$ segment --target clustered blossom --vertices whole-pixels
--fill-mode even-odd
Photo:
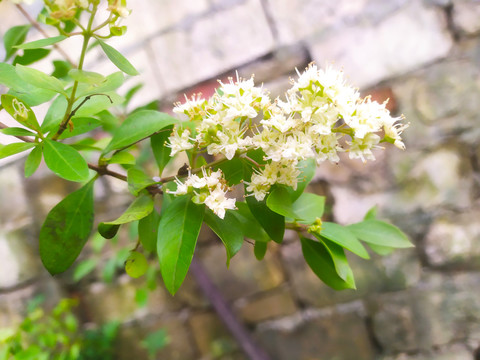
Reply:
[[[386,102],[382,104],[372,101],[370,97],[361,98],[358,90],[347,84],[342,72],[329,67],[323,70],[312,64],[292,82],[292,86],[286,93],[284,99],[271,100],[263,87],[256,87],[252,78],[246,80],[238,78],[234,82],[232,78],[227,84],[222,83],[219,91],[209,99],[203,99],[199,96],[187,99],[185,103],[176,105],[174,112],[187,115],[196,125],[194,138],[189,130],[176,129],[169,139],[172,155],[182,151],[193,149],[198,152],[205,151],[211,155],[222,155],[229,160],[250,150],[263,149],[265,164],[255,169],[251,179],[245,179],[247,193],[251,193],[259,201],[263,200],[273,184],[282,184],[296,188],[299,173],[298,162],[309,159],[315,159],[318,165],[327,160],[334,162],[339,162],[338,152],[348,152],[350,158],[360,158],[363,162],[375,159],[372,149],[380,148],[380,142],[389,142],[402,149],[405,147],[399,134],[408,126],[400,123],[401,117],[392,117],[386,107]]]
[[[200,204],[204,204],[214,212],[219,217],[223,219],[227,209],[235,209],[235,199],[225,197],[229,187],[225,183],[221,170],[208,173],[206,169],[202,169],[202,177],[190,173],[187,179],[183,183],[178,179],[174,180],[177,185],[177,191],[167,191],[172,194],[179,195],[193,194],[193,202]]]

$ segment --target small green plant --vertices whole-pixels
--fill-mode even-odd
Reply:
[[[286,228],[296,232],[307,264],[324,283],[337,290],[356,288],[354,277],[346,256],[347,251],[366,259],[371,256],[367,248],[380,254],[412,246],[405,234],[396,227],[371,215],[363,221],[347,226],[323,220],[325,197],[305,192],[318,167],[325,161],[340,162],[339,152],[346,152],[351,159],[375,160],[374,151],[390,143],[402,149],[403,117],[392,117],[385,105],[364,97],[345,81],[343,73],[332,68],[320,69],[312,63],[294,80],[282,99],[271,99],[267,90],[254,84],[253,79],[229,79],[208,100],[197,95],[173,107],[179,118],[152,109],[152,104],[128,112],[125,105],[139,87],[122,96],[117,92],[127,76],[135,76],[139,72],[121,53],[106,43],[109,38],[123,35],[127,29],[120,20],[129,15],[125,0],[102,0],[80,0],[43,0],[44,8],[30,24],[11,28],[3,37],[7,57],[0,65],[0,83],[9,90],[1,96],[0,111],[4,110],[18,124],[13,128],[0,123],[1,132],[21,141],[0,146],[0,159],[29,150],[25,165],[25,177],[34,174],[43,158],[47,167],[57,176],[82,185],[56,205],[46,217],[39,234],[39,253],[45,268],[53,275],[66,271],[72,266],[90,237],[94,224],[94,194],[96,181],[103,175],[123,180],[133,199],[129,207],[116,219],[100,223],[97,231],[105,238],[114,238],[120,227],[134,223],[139,237],[134,244],[128,245],[105,265],[104,272],[112,277],[119,265],[126,266],[127,272],[134,277],[153,273],[143,254],[156,254],[166,289],[172,294],[176,293],[187,275],[202,225],[211,227],[225,247],[227,266],[249,237],[255,243],[253,253],[261,261],[272,242],[282,243]],[[64,56],[66,61],[54,60],[54,73],[48,74],[29,66],[71,38],[81,38],[76,61]],[[85,68],[86,53],[94,47],[98,48],[120,71],[104,75]],[[30,27],[42,28],[40,23],[57,31],[57,35],[25,43]],[[76,277],[80,278],[94,269],[94,260],[77,267]],[[42,119],[34,107],[49,102],[49,109]],[[105,137],[89,136],[101,127]],[[149,155],[154,165],[145,163],[145,154]],[[234,199],[233,187],[243,194]],[[138,294],[139,302],[145,301],[145,292]],[[111,165],[120,166],[122,170],[112,170]],[[165,170],[174,165],[175,169],[168,174]]]

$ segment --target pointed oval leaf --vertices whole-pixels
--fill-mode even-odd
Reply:
[[[49,139],[45,139],[44,143],[44,151],[43,153],[46,165],[57,175],[67,180],[80,182],[88,180],[89,172],[87,163],[83,157],[74,149],[70,146],[65,144],[53,141]]]
[[[120,225],[111,225],[103,223],[100,223],[98,226],[98,231],[102,237],[106,238],[107,239],[112,239],[117,233],[120,227]]]
[[[237,219],[241,227],[242,232],[245,237],[255,240],[257,242],[267,242],[271,240],[269,236],[260,224],[255,218],[252,214],[247,204],[243,202],[236,202],[237,210],[232,212],[232,213]]]
[[[104,78],[103,75],[99,74],[98,75],[102,76],[103,80],[95,84],[87,85],[89,84],[79,84],[77,91],[77,96],[78,98],[94,94],[105,93],[114,91],[122,85],[124,81],[124,76],[122,72],[116,72],[111,74]]]
[[[170,156],[171,152],[171,148],[165,145],[171,133],[173,128],[172,126],[167,126],[162,130],[158,133],[154,135],[150,138],[151,147],[158,167],[159,167],[159,175],[160,177],[165,167],[169,162],[173,158]]]
[[[21,49],[36,49],[41,48],[55,44],[67,38],[67,36],[61,35],[57,36],[44,39],[42,39],[30,42],[14,46],[16,47],[14,48]]]
[[[95,129],[101,126],[101,121],[94,118],[88,117],[75,117],[70,120],[73,127],[73,131],[68,128],[62,134],[59,138],[59,140],[69,138],[83,134]]]
[[[73,263],[80,253],[89,237],[93,225],[94,217],[94,207],[93,190],[94,180],[91,181],[78,190],[70,194],[53,208],[49,213],[40,231],[40,237],[39,249],[42,262],[47,270],[53,275],[60,273],[68,269]]]
[[[267,205],[265,201],[258,202],[254,197],[250,196],[246,198],[246,202],[252,214],[255,218],[260,224],[272,240],[278,243],[282,243],[285,230],[285,217],[271,210]]]
[[[25,126],[36,131],[40,131],[40,126],[34,113],[30,106],[23,101],[12,95],[5,94],[1,96],[1,103],[4,108],[16,121]]]
[[[160,219],[160,216],[157,211],[153,210],[149,215],[141,219],[138,223],[138,231],[139,239],[144,249],[149,252],[153,252],[156,251],[157,246],[156,246],[158,234],[158,227]]]
[[[17,136],[36,136],[36,134],[26,129],[17,127],[8,127],[10,128],[0,129],[0,132],[6,135]]]
[[[134,113],[127,118],[115,132],[111,141],[103,152],[105,153],[132,145],[139,141],[156,133],[166,127],[178,122],[178,120],[165,113],[152,110],[143,110]]]
[[[34,174],[35,172],[38,168],[41,162],[42,157],[43,149],[41,144],[39,144],[31,151],[26,160],[25,163],[24,173],[27,178]]]
[[[408,239],[406,235],[397,227],[383,221],[377,220],[364,220],[364,221],[354,224],[348,226],[348,229],[354,233],[359,239],[365,242],[386,247],[403,248],[413,247],[413,244]]]
[[[337,273],[343,280],[347,280],[348,276],[353,278],[353,273],[348,263],[343,247],[340,246],[323,237],[320,236],[319,239],[325,246],[331,257],[335,267]]]
[[[64,87],[61,81],[54,77],[46,74],[38,70],[18,64],[17,64],[15,68],[18,75],[22,80],[38,88],[53,91],[61,94],[67,97],[69,95],[64,91]]]
[[[265,242],[256,241],[254,247],[254,254],[257,260],[261,260],[265,257],[267,249],[268,244],[269,243]]]
[[[196,205],[191,201],[189,196],[182,196],[174,199],[168,206],[162,215],[159,225],[157,244],[157,252],[159,259],[162,276],[166,287],[173,296],[179,288],[185,278],[192,260],[194,251],[201,226],[203,221],[204,211],[204,205]]]
[[[338,275],[329,251],[323,243],[304,238],[301,238],[302,252],[307,263],[317,277],[323,281],[327,285],[336,290],[351,289],[356,289],[353,275],[347,276],[347,280],[344,280]]]
[[[48,90],[40,89],[22,80],[17,74],[15,66],[4,63],[0,63],[0,83],[10,89],[9,93],[26,102],[30,106],[35,106],[51,100],[56,94],[55,92]]]
[[[127,178],[128,188],[131,193],[136,196],[144,189],[156,183],[155,181],[141,170],[137,168],[130,168],[127,172]]]
[[[291,189],[291,198],[294,202],[303,192],[307,186],[313,178],[315,174],[316,167],[316,163],[315,159],[308,159],[306,160],[300,161],[297,167],[300,171],[300,173],[298,177],[297,188],[296,190]]]
[[[237,219],[230,210],[227,210],[224,219],[221,219],[208,209],[205,215],[205,222],[217,235],[225,246],[227,257],[227,267],[229,266],[230,260],[240,249],[243,244],[243,234],[241,230],[241,226]]]
[[[108,161],[109,164],[115,164],[134,165],[136,162],[136,158],[131,154],[125,151],[121,151],[123,152],[115,153]]]
[[[98,85],[106,81],[106,77],[101,74],[94,72],[76,69],[71,69],[68,74],[72,79],[78,82],[90,84],[94,85]]]
[[[118,68],[124,72],[129,75],[134,76],[139,74],[135,68],[121,53],[109,45],[102,41],[97,39],[100,45],[107,56]]]
[[[33,49],[31,50],[23,50],[23,55],[18,55],[14,58],[13,65],[19,64],[24,65],[29,65],[38,61],[46,57],[52,52],[48,49]]]
[[[32,25],[21,25],[12,27],[6,31],[3,37],[5,52],[6,52],[4,61],[6,61],[14,55],[17,50],[16,46],[24,42],[29,31]]]
[[[143,194],[136,198],[133,202],[121,216],[115,220],[110,222],[105,222],[105,224],[110,225],[118,225],[139,220],[149,215],[153,210],[154,206],[154,202],[152,196],[145,194]]]
[[[335,223],[327,222],[322,222],[322,229],[320,235],[337,244],[343,247],[357,255],[365,259],[369,259],[370,257],[368,253],[362,244],[352,232],[347,228]],[[316,236],[318,235],[314,234]]]
[[[31,148],[35,146],[35,144],[33,143],[12,143],[7,145],[1,146],[0,144],[0,159],[2,159],[15,154],[20,153]]]

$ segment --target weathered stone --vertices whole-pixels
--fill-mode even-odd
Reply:
[[[148,317],[141,319],[141,321],[127,324],[121,327],[119,337],[115,351],[116,355],[119,360],[143,359],[149,359],[146,349],[142,344],[142,340],[155,331],[159,331],[164,330],[168,338],[168,344],[156,353],[156,359],[180,360],[191,360],[198,359],[195,346],[185,323],[184,316],[170,316],[162,318]]]
[[[478,1],[474,0],[455,0],[453,4],[452,16],[454,27],[455,25],[456,30],[463,34],[470,35],[477,34],[480,30],[480,5]]]
[[[445,345],[455,340],[466,339],[469,334],[475,332],[478,327],[477,323],[480,316],[480,307],[477,300],[477,295],[480,288],[480,281],[477,274],[462,274],[450,278],[446,278],[439,275],[429,277],[418,287],[404,292],[387,294],[373,297],[368,301],[370,315],[371,313],[374,334],[386,353],[391,353],[405,351],[427,351],[433,347]]]
[[[455,214],[445,215],[435,220],[425,238],[425,253],[430,264],[434,266],[444,267],[467,268],[480,268],[480,224],[478,220],[480,216],[480,211],[476,210],[456,215]]]
[[[194,22],[190,27],[166,33],[152,40],[152,47],[159,61],[159,71],[167,91],[178,90],[192,85],[200,81],[214,77],[229,69],[242,65],[268,53],[272,50],[274,44],[272,35],[259,0],[249,0],[243,4],[218,12]],[[240,26],[243,31],[237,31]]]
[[[200,258],[207,272],[216,286],[226,299],[231,300],[254,294],[262,291],[269,290],[278,286],[284,281],[284,275],[277,257],[276,251],[274,251],[274,244],[270,245],[264,260],[257,261],[253,253],[253,247],[246,242],[241,250],[231,260],[228,270],[225,265],[226,257],[224,246],[220,245],[210,246],[200,252]]]
[[[242,299],[235,304],[241,317],[247,322],[252,323],[257,323],[266,320],[291,315],[298,310],[290,292],[285,288],[280,288],[268,292],[252,299]]]
[[[309,359],[364,360],[370,360],[374,358],[374,351],[368,337],[364,320],[356,312],[327,312],[325,315],[299,323],[298,325],[286,328],[274,324],[262,327],[256,334],[259,342],[275,360]]]
[[[268,10],[274,21],[274,25],[278,34],[278,38],[281,44],[291,44],[305,39],[315,34],[320,34],[332,26],[357,16],[365,6],[366,0],[354,1],[341,0],[334,3],[329,3],[319,0],[273,0],[268,0]]]
[[[404,161],[410,163],[408,173],[399,194],[395,200],[397,205],[401,208],[406,209],[416,209],[416,208],[432,210],[440,205],[454,208],[463,209],[469,207],[472,202],[472,196],[473,184],[471,164],[466,156],[462,156],[462,152],[453,147],[445,147],[429,153],[415,156],[417,154],[406,155]]]
[[[24,228],[4,234],[0,232],[0,290],[12,287],[33,279],[43,272],[43,268],[35,251],[35,247],[29,240],[29,232]]]
[[[6,167],[0,168],[0,196],[3,206],[0,207],[0,226],[4,232],[24,225],[29,222],[29,205],[24,192],[23,183],[20,173],[20,166],[11,165]]]
[[[452,41],[446,27],[446,21],[442,13],[437,9],[424,7],[416,1],[411,3],[387,18],[374,27],[369,24],[361,24],[339,30],[334,30],[309,41],[313,59],[322,64],[328,61],[335,61],[336,65],[343,68],[353,84],[362,87],[374,85],[383,80],[418,68],[427,63],[446,57],[452,45]]]
[[[238,350],[238,347],[235,341],[230,335],[228,331],[218,317],[212,313],[201,313],[192,315],[189,319],[189,323],[193,333],[193,337],[202,357],[216,359]]]
[[[472,354],[468,348],[461,344],[456,344],[454,345],[439,349],[441,350],[430,351],[426,353],[413,355],[402,354],[395,356],[391,356],[381,357],[380,360],[472,360]]]

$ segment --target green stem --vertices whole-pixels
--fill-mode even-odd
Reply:
[[[75,97],[79,82],[75,81],[73,85],[71,94],[68,100],[67,108],[64,117],[56,134],[52,138],[53,141],[57,140],[64,131],[65,131],[72,116],[72,109],[76,99]],[[92,28],[93,22],[97,9],[96,3],[93,7],[91,15],[88,23],[87,28],[83,33],[84,38],[78,66],[78,70],[82,70],[84,63],[89,41],[93,35]]]

